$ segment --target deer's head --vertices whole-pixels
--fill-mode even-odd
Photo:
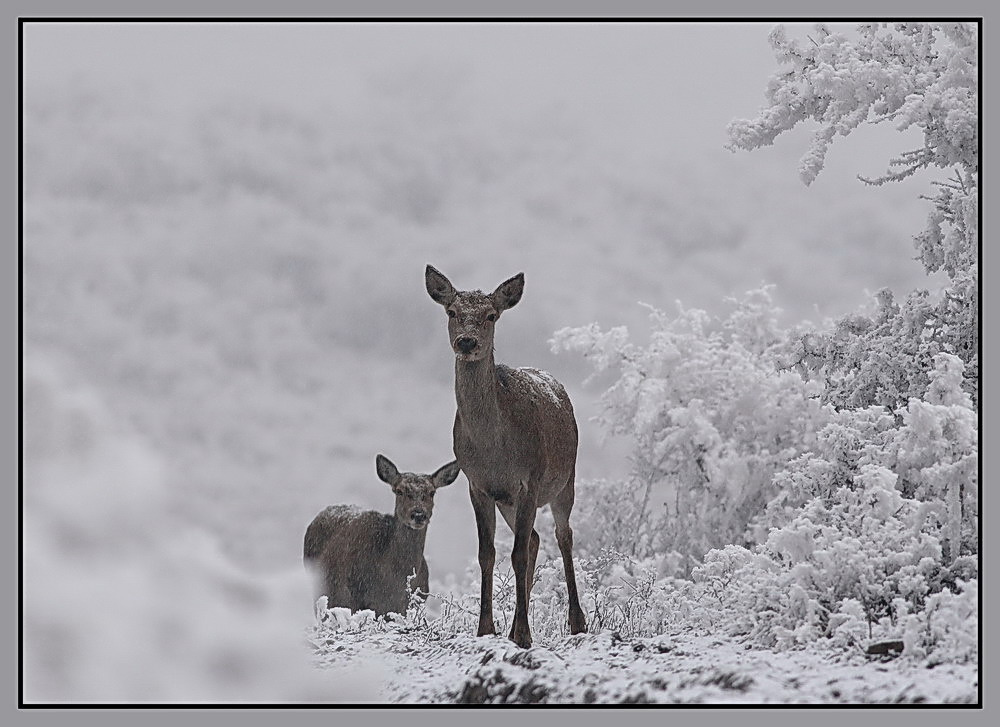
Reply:
[[[476,361],[487,357],[493,350],[494,326],[502,312],[516,305],[523,293],[524,275],[519,273],[501,284],[490,295],[479,291],[457,291],[447,277],[430,265],[426,265],[425,280],[427,291],[431,298],[443,306],[447,312],[450,343],[458,359],[464,361]]]
[[[395,505],[394,514],[399,521],[415,530],[424,529],[432,515],[434,494],[438,488],[451,484],[458,476],[460,469],[455,461],[446,464],[432,474],[400,473],[394,464],[379,453],[376,458],[376,468],[378,477],[384,482],[390,485],[395,495]]]

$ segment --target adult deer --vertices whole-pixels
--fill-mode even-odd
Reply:
[[[496,508],[515,534],[511,559],[515,575],[516,607],[509,638],[524,649],[532,644],[527,612],[539,542],[534,523],[537,509],[549,503],[554,518],[556,539],[563,559],[569,602],[569,627],[572,634],[586,632],[585,617],[578,598],[572,554],[573,535],[569,520],[574,501],[574,483],[578,433],[571,402],[562,385],[547,373],[533,368],[511,368],[494,362],[494,325],[502,313],[517,304],[523,293],[524,277],[522,272],[498,286],[493,293],[456,290],[446,276],[428,264],[424,279],[429,296],[447,310],[449,339],[455,354],[455,385],[457,408],[452,441],[458,465],[467,477],[477,525],[481,588],[479,635],[496,634],[492,609],[493,571],[495,559]]]

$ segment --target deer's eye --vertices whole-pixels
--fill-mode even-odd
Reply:
[[[454,318],[456,315],[455,311],[452,309],[447,309],[447,313],[450,318]]]
[[[496,318],[497,318],[496,314],[491,313],[486,316],[487,321],[491,322],[495,322]]]

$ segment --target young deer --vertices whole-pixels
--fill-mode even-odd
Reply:
[[[391,486],[395,496],[394,516],[350,506],[330,506],[316,516],[305,532],[303,554],[304,563],[315,579],[314,600],[326,594],[329,607],[347,607],[353,611],[370,609],[380,616],[388,612],[405,613],[408,604],[407,577],[416,572],[412,586],[427,594],[429,573],[423,553],[427,525],[432,514],[434,494],[438,488],[451,484],[459,474],[458,464],[453,461],[431,474],[400,473],[391,461],[379,453],[376,458],[376,470],[379,478]]]
[[[586,632],[585,617],[578,598],[572,555],[572,531],[569,520],[574,501],[574,482],[578,435],[572,405],[563,387],[547,373],[533,368],[512,368],[494,363],[494,325],[501,314],[521,300],[524,282],[523,272],[509,279],[489,295],[479,291],[458,291],[440,271],[428,264],[424,279],[429,296],[447,310],[449,339],[456,356],[455,373],[457,409],[453,432],[455,457],[469,481],[478,534],[478,556],[481,569],[481,596],[478,635],[495,634],[492,607],[495,526],[497,507],[515,536],[511,558],[515,575],[516,609],[509,638],[525,649],[532,644],[527,612],[539,542],[534,523],[537,508],[550,504],[555,524],[555,533],[563,561],[569,600],[569,627],[572,634]]]

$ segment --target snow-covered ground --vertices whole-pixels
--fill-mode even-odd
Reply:
[[[364,668],[370,674],[383,676],[378,697],[391,703],[540,704],[708,704],[721,703],[790,704],[960,704],[977,702],[978,670],[975,664],[942,664],[932,668],[900,658],[837,655],[813,650],[775,652],[753,648],[734,638],[681,631],[645,638],[624,639],[615,632],[560,637],[546,644],[522,650],[503,636],[476,637],[470,633],[438,633],[423,626],[369,621],[360,614],[349,616],[339,609],[310,631],[309,639],[316,651],[316,661],[332,685]]]

